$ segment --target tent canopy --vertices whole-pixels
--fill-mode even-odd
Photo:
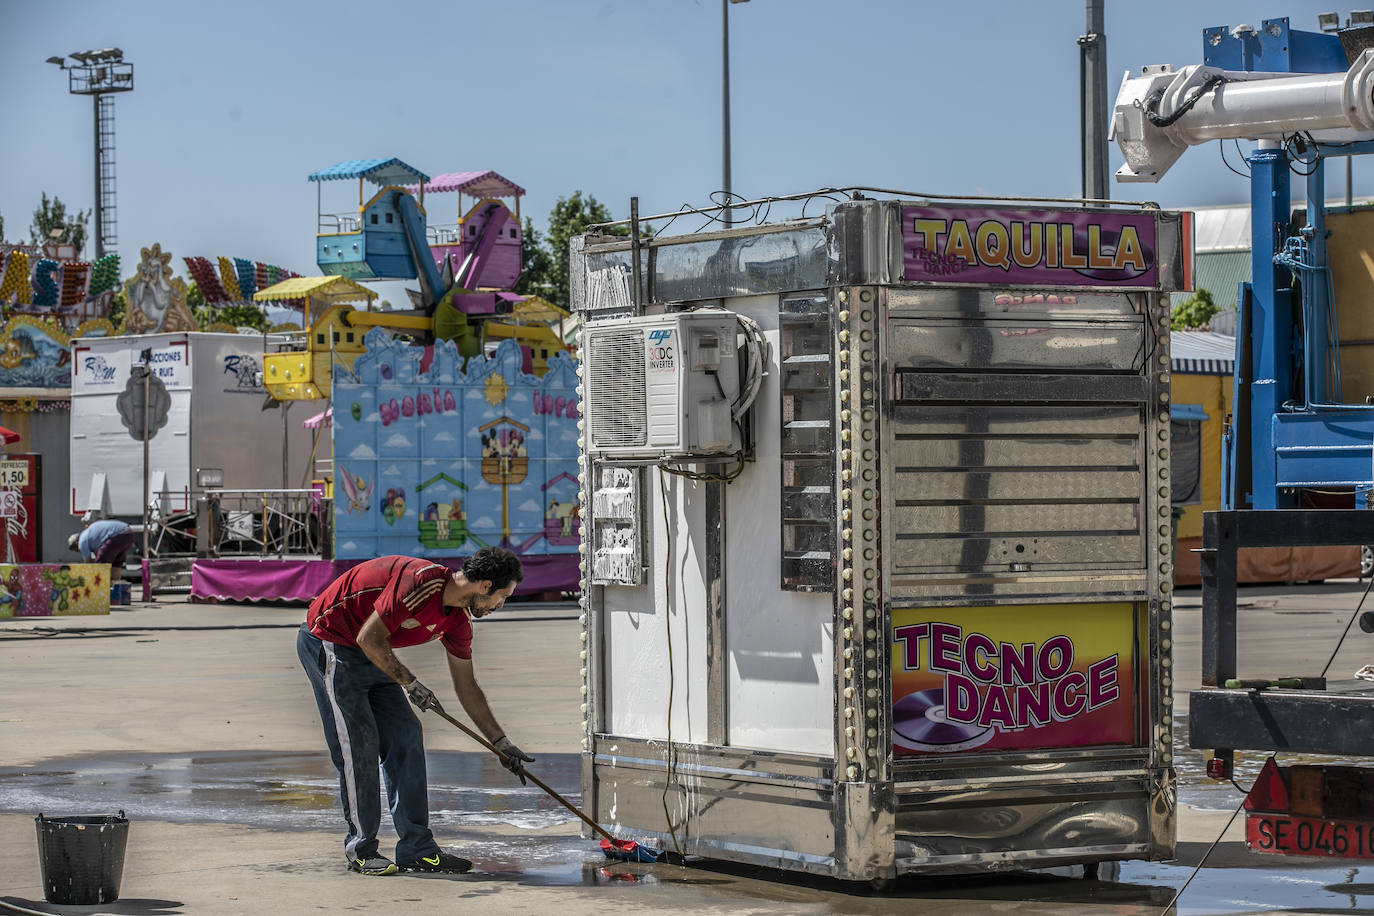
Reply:
[[[343,161],[327,168],[310,173],[308,180],[315,182],[354,179],[365,179],[379,185],[401,185],[423,183],[429,180],[428,176],[395,157]]]
[[[424,188],[425,193],[448,192],[458,192],[483,198],[521,197],[526,190],[493,171],[488,170],[448,173],[436,176],[425,183]]]
[[[377,297],[376,293],[345,277],[339,276],[319,277],[294,277],[279,282],[255,293],[253,301],[311,300],[329,305],[352,302],[365,302],[369,304]]]

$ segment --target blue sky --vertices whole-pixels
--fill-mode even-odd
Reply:
[[[66,76],[44,58],[117,45],[135,65],[136,89],[117,98],[118,241],[126,276],[142,247],[158,240],[180,260],[187,255],[246,257],[313,274],[316,193],[306,174],[344,159],[394,155],[430,174],[492,168],[527,189],[521,211],[542,228],[555,199],[580,188],[625,217],[633,194],[646,214],[703,202],[721,183],[720,0],[421,0],[298,2],[0,0],[1,209],[8,239],[24,238],[42,190],[84,210],[93,201],[91,101],[68,94]],[[951,2],[918,0],[754,0],[731,7],[733,190],[749,196],[804,192],[821,186],[868,185],[940,194],[1076,195],[1080,189],[1077,38],[1084,30],[1083,0]],[[1149,63],[1200,63],[1203,27],[1290,16],[1293,27],[1316,31],[1316,13],[1339,8],[1308,2],[1254,4],[1227,0],[1107,1],[1109,96],[1114,97],[1124,71]],[[1190,150],[1159,185],[1112,185],[1114,198],[1155,200],[1178,207],[1245,201],[1247,182],[1225,170],[1214,143]],[[453,222],[456,199],[430,200],[431,222]],[[1374,192],[1374,168],[1356,161],[1356,194]],[[1332,169],[1331,194],[1344,193],[1342,170]]]

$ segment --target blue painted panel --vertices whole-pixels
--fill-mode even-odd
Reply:
[[[1274,416],[1272,425],[1277,487],[1322,486],[1369,486],[1371,481],[1371,461],[1374,455],[1374,411],[1332,411],[1312,414],[1279,414]]]
[[[366,263],[367,247],[367,240],[362,232],[332,235],[317,235],[317,251],[316,260],[321,272],[327,275],[339,275],[351,277],[369,277],[374,276]]]
[[[337,475],[371,496],[363,509],[343,491],[336,496],[335,527],[336,557],[361,558],[379,555],[377,551],[439,557],[462,556],[483,545],[504,545],[526,557],[576,553],[580,529],[577,475],[578,438],[575,364],[566,353],[553,358],[545,377],[522,374],[519,346],[505,340],[491,358],[470,359],[465,370],[452,342],[441,341],[429,352],[375,329],[366,336],[367,351],[356,360],[352,372],[335,367],[333,439]]]
[[[1283,405],[1293,397],[1293,340],[1292,273],[1275,265],[1272,257],[1282,245],[1290,213],[1289,163],[1282,150],[1255,150],[1246,158],[1251,167],[1252,271],[1250,316],[1246,329],[1250,337],[1249,396],[1251,480],[1236,479],[1239,508],[1268,509],[1293,507],[1293,495],[1279,492],[1274,467],[1269,458],[1273,453],[1272,430],[1268,419],[1279,414]],[[1245,507],[1243,494],[1250,493],[1253,504]]]
[[[1233,35],[1229,26],[1218,26],[1205,29],[1203,33],[1203,60],[1205,65],[1230,70],[1299,73],[1345,72],[1349,66],[1339,40],[1335,35],[1291,29],[1288,17],[1264,20],[1258,31]]]

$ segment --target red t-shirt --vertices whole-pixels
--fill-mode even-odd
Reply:
[[[378,613],[388,630],[392,647],[414,646],[438,638],[450,654],[463,659],[471,659],[472,628],[468,613],[462,608],[445,609],[442,603],[443,590],[453,573],[445,566],[426,560],[402,556],[389,556],[367,561],[352,567],[328,586],[310,605],[306,620],[309,631],[320,640],[356,647],[359,630],[374,611]]]

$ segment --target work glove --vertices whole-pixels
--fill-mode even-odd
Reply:
[[[411,702],[422,711],[431,710],[443,710],[435,694],[421,683],[418,679],[414,679],[411,683],[404,688]]]
[[[527,784],[524,768],[524,762],[534,762],[535,758],[526,754],[507,737],[503,736],[494,743],[495,749],[503,755],[502,764],[506,769],[518,776],[523,786]]]

